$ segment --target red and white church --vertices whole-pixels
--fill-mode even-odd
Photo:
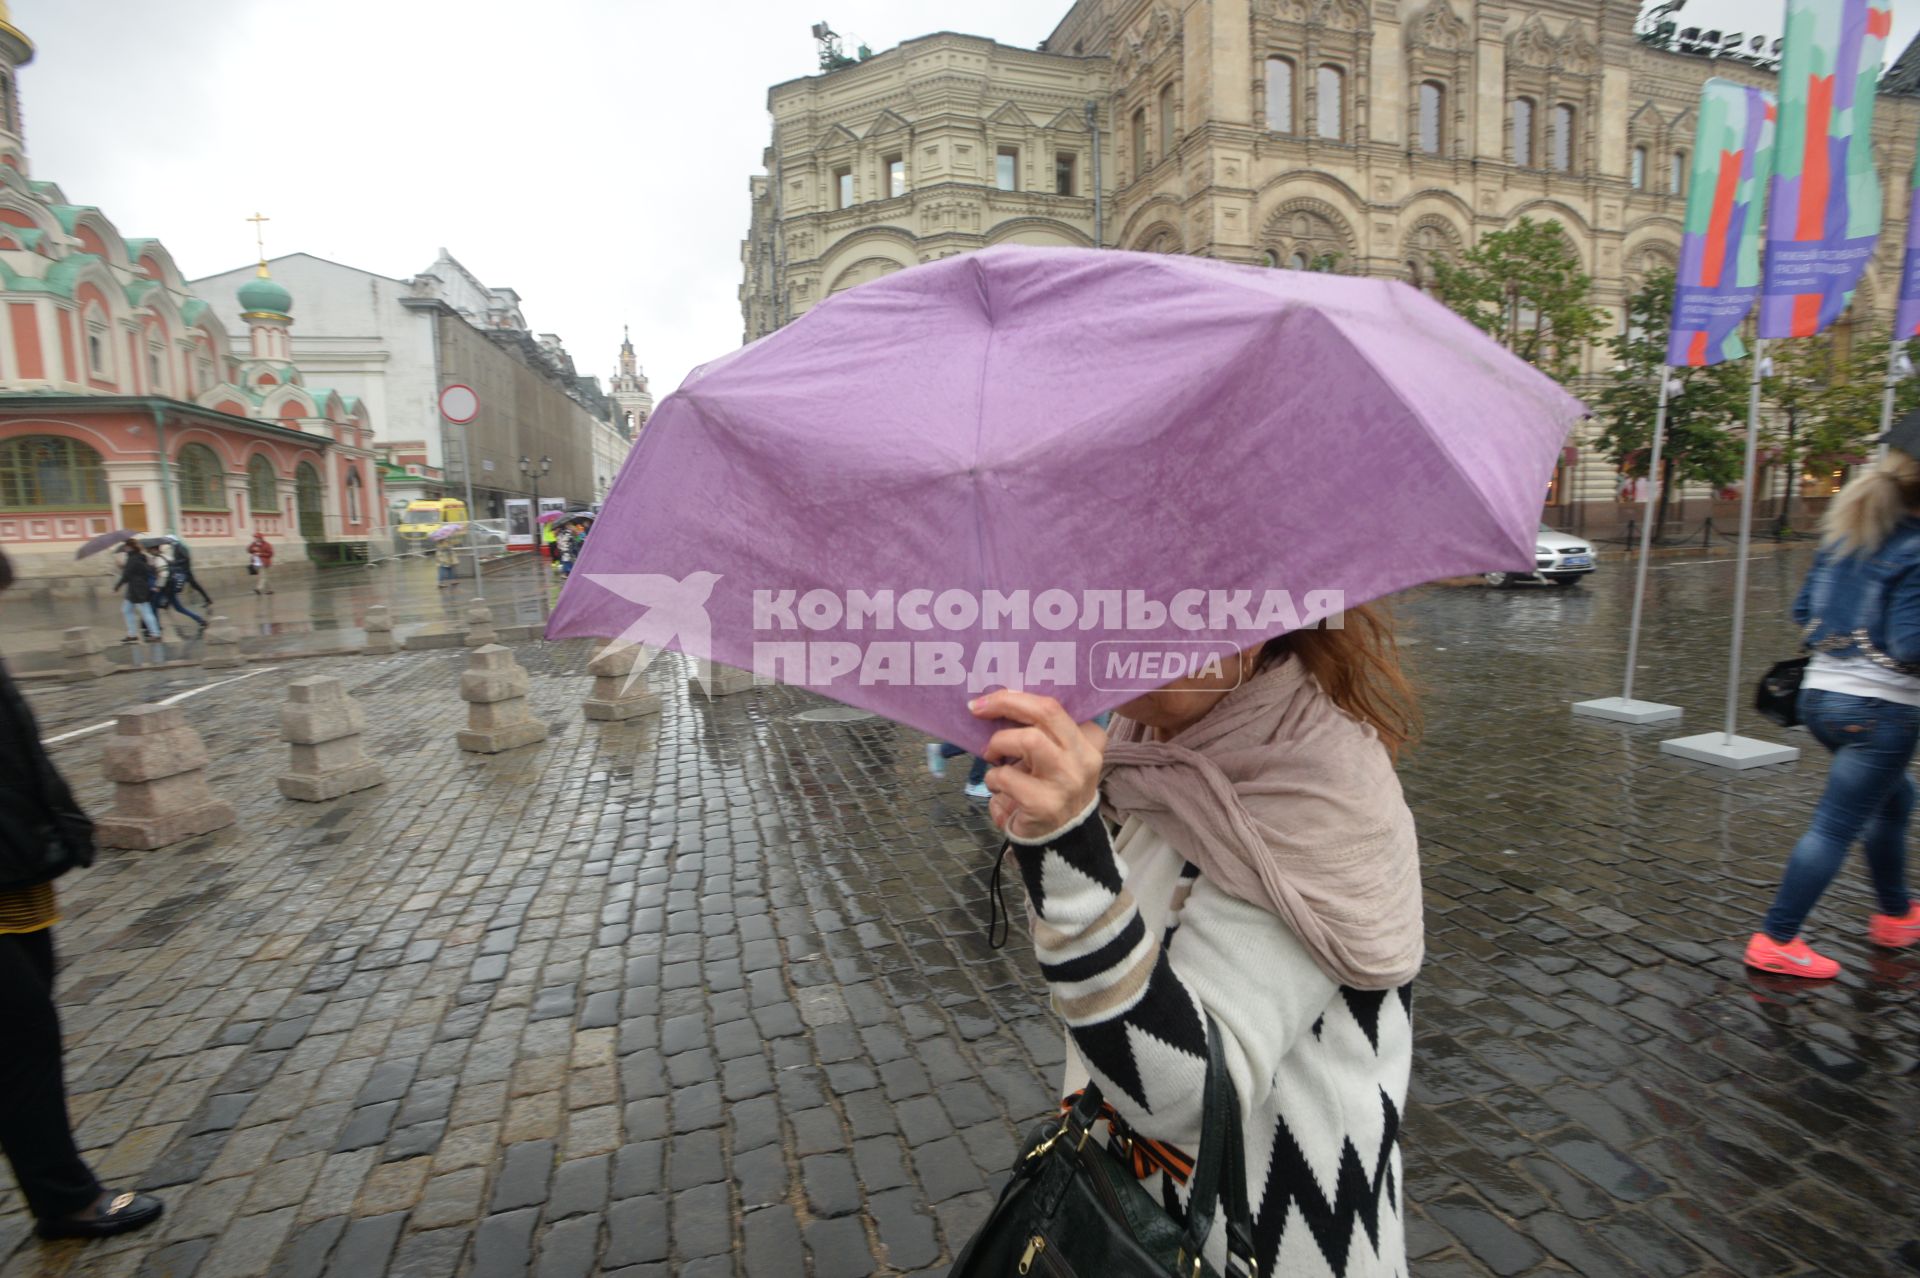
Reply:
[[[238,359],[214,310],[189,292],[183,276],[159,240],[125,238],[98,208],[71,203],[55,183],[31,179],[21,132],[16,72],[35,51],[0,4],[0,543],[28,585],[46,587],[75,578],[74,550],[89,537],[118,528],[176,535],[190,542],[198,574],[243,567],[252,536],[263,532],[279,551],[278,564],[357,557],[388,532],[368,412],[356,398],[310,386],[290,358],[291,295],[261,267],[237,292],[250,334],[250,355]]]

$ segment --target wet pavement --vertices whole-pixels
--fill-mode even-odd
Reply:
[[[62,885],[62,998],[79,1135],[105,1177],[158,1189],[171,1209],[153,1231],[94,1245],[34,1243],[10,1185],[0,1193],[0,1275],[825,1275],[939,1271],[979,1219],[1020,1132],[1049,1107],[1062,1046],[1025,942],[987,947],[987,884],[995,843],[979,809],[923,770],[919,735],[783,687],[690,701],[674,667],[649,672],[667,707],[657,721],[585,724],[581,646],[522,644],[547,743],[490,759],[457,752],[459,652],[321,658],[215,674],[173,668],[30,692],[49,734],[80,730],[132,701],[178,695],[210,742],[213,786],[240,809],[238,827],[156,853],[111,853]],[[1570,701],[1618,693],[1628,575],[1618,566],[1579,590],[1428,588],[1401,601],[1404,639],[1427,698],[1428,739],[1402,766],[1423,839],[1430,951],[1414,1003],[1419,1042],[1404,1145],[1413,1275],[1881,1275],[1920,1271],[1920,953],[1878,955],[1863,943],[1869,899],[1855,861],[1810,920],[1811,938],[1847,965],[1841,981],[1802,988],[1748,975],[1737,961],[1825,775],[1817,747],[1797,764],[1732,775],[1657,754],[1672,725],[1636,728],[1573,718]],[[1718,726],[1731,563],[1656,563],[1639,692],[1686,706],[1685,732]],[[364,701],[386,785],[330,804],[280,800],[275,708],[285,678],[338,673]],[[1792,551],[1754,564],[1751,675],[1794,646],[1781,615],[1807,556]],[[85,803],[107,805],[96,735],[55,748]]]

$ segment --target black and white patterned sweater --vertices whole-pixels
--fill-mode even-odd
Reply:
[[[1114,840],[1092,806],[1077,822],[1041,841],[1012,840],[1030,898],[1034,944],[1054,1000],[1070,1031],[1064,1095],[1082,1088],[1089,1074],[1134,1133],[1170,1144],[1191,1156],[1198,1148],[1207,1048],[1206,1012],[1218,1027],[1242,1109],[1248,1187],[1260,1273],[1271,1278],[1402,1278],[1407,1273],[1397,1133],[1412,1064],[1411,983],[1393,991],[1361,991],[1339,986],[1315,964],[1305,947],[1275,914],[1221,892],[1144,823],[1130,818]],[[1157,1171],[1142,1184],[1184,1222],[1187,1189]],[[1207,1260],[1225,1273],[1225,1221],[1217,1221],[1209,1236]]]

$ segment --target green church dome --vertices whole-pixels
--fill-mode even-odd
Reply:
[[[288,289],[264,274],[264,267],[263,273],[240,287],[236,295],[245,313],[261,312],[286,315],[291,313],[292,297]]]

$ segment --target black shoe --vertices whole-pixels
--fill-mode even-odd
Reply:
[[[120,640],[120,642],[129,644],[138,643],[141,641],[138,636],[130,635]]]
[[[142,1228],[158,1219],[164,1212],[164,1201],[151,1195],[129,1192],[113,1193],[104,1190],[96,1206],[97,1214],[86,1218],[71,1216],[38,1221],[35,1233],[43,1239],[108,1237]]]

